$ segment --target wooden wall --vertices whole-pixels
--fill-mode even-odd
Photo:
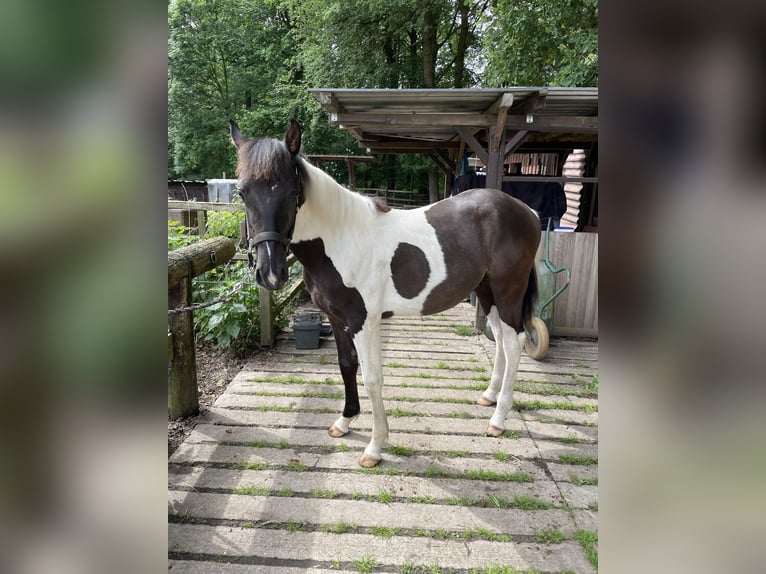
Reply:
[[[556,267],[568,267],[571,271],[571,280],[568,288],[554,300],[554,309],[552,335],[569,336],[598,337],[598,233],[562,232],[551,231],[550,236],[550,261]],[[545,256],[545,232],[543,232],[537,258],[542,260]],[[557,274],[557,289],[564,283],[566,273]]]

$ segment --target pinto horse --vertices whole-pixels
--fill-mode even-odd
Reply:
[[[292,119],[284,141],[268,138],[251,139],[243,136],[235,122],[230,120],[231,138],[237,149],[239,186],[246,210],[249,247],[256,250],[255,280],[270,291],[281,288],[287,280],[287,253],[290,248],[303,266],[304,280],[315,304],[328,315],[337,345],[338,359],[346,393],[343,413],[328,429],[332,437],[345,436],[361,411],[356,378],[359,366],[373,413],[372,437],[358,463],[363,467],[373,467],[381,461],[381,451],[389,432],[382,396],[381,319],[395,314],[426,315],[449,309],[474,291],[491,324],[496,340],[494,368],[489,385],[476,402],[483,406],[496,406],[486,431],[489,436],[500,436],[505,428],[505,417],[511,408],[514,381],[526,335],[524,329],[532,314],[538,286],[534,264],[541,233],[538,215],[523,203],[495,189],[473,189],[422,208],[407,210],[390,209],[383,201],[350,191],[301,156],[301,127]]]

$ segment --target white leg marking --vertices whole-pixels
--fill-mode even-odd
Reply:
[[[341,416],[333,423],[333,426],[346,435],[350,430],[350,424],[357,419],[359,415],[350,418]]]
[[[497,396],[501,389],[505,370],[506,362],[505,352],[503,346],[503,338],[504,334],[501,326],[501,322],[496,307],[492,306],[487,317],[492,328],[496,344],[494,366],[490,382],[487,388],[481,396],[489,402],[493,404],[497,402]]]
[[[373,418],[372,439],[363,453],[369,458],[378,461],[382,458],[381,451],[388,436],[388,425],[382,397],[383,380],[381,359],[380,336],[380,318],[369,316],[362,330],[353,338],[357,351],[364,385],[371,403]]]
[[[513,404],[513,392],[516,374],[521,354],[526,335],[524,332],[517,334],[513,328],[499,320],[503,334],[503,347],[505,354],[505,367],[502,385],[496,408],[494,413],[490,420],[490,424],[497,429],[505,429],[505,419]]]

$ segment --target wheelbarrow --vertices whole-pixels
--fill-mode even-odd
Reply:
[[[536,360],[543,360],[549,348],[549,335],[547,321],[552,319],[552,303],[569,285],[571,277],[571,270],[565,267],[557,268],[550,262],[550,236],[552,217],[548,222],[545,237],[545,256],[538,268],[538,288],[541,296],[553,291],[539,306],[536,313],[525,326],[526,335],[525,350],[530,357]],[[556,283],[556,275],[565,271],[565,280],[562,286],[554,291]]]

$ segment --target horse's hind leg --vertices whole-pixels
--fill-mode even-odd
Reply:
[[[345,401],[343,413],[327,430],[331,437],[338,438],[348,434],[350,423],[359,416],[360,408],[357,383],[358,361],[356,350],[352,339],[347,331],[344,323],[330,319],[337,348],[339,365],[344,384],[345,396]]]
[[[487,428],[487,434],[491,436],[501,436],[505,428],[505,419],[513,404],[513,393],[516,374],[526,336],[525,332],[517,333],[515,329],[498,318],[499,329],[502,333],[502,349],[504,354],[505,362],[502,378],[502,383],[495,410]],[[498,312],[493,307],[493,311],[496,316]]]
[[[481,395],[476,403],[482,406],[494,406],[497,402],[497,397],[501,390],[504,378],[506,363],[506,357],[503,344],[504,334],[496,307],[492,306],[487,316],[491,326],[495,339],[496,346],[494,364],[490,382],[487,388]]]

